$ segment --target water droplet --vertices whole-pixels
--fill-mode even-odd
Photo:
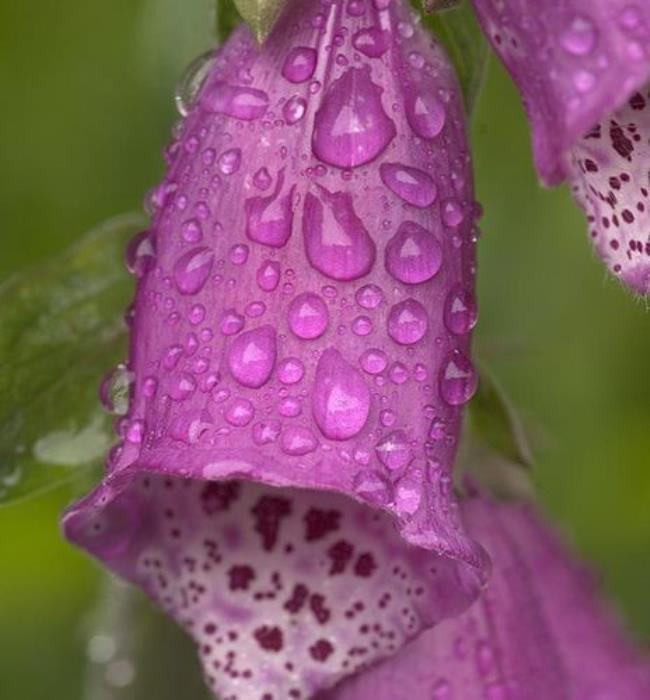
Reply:
[[[353,486],[354,490],[358,497],[369,503],[376,505],[384,505],[388,500],[388,494],[387,485],[383,478],[374,472],[368,471],[364,471],[355,475]]]
[[[288,315],[288,321],[291,331],[298,337],[304,339],[314,339],[320,337],[327,329],[329,322],[329,313],[325,302],[318,296],[312,293],[306,292],[295,297],[289,306]]]
[[[422,138],[427,139],[435,138],[442,132],[446,119],[445,107],[435,94],[432,87],[420,86],[419,90],[410,85],[405,89],[405,109],[408,123],[414,132]]]
[[[359,316],[354,319],[352,326],[352,330],[355,335],[362,337],[368,336],[373,330],[373,324],[371,319],[367,316]]]
[[[356,302],[363,308],[371,310],[376,308],[383,302],[384,298],[383,291],[377,285],[371,284],[363,286],[356,292],[355,297]]]
[[[200,222],[196,219],[185,220],[181,226],[181,234],[184,240],[189,243],[197,243],[203,239],[203,231]]]
[[[396,430],[385,437],[377,444],[375,449],[378,457],[382,464],[392,471],[397,471],[402,470],[410,464],[414,457],[407,438],[406,433],[402,430]]]
[[[178,259],[174,266],[174,279],[177,287],[180,293],[186,295],[190,295],[198,293],[203,287],[209,275],[212,268],[214,257],[213,251],[209,248],[205,247],[200,247],[189,250]]]
[[[578,16],[573,19],[568,27],[560,36],[560,42],[563,48],[570,54],[577,56],[585,56],[590,54],[595,47],[597,38],[597,32],[593,23],[589,18],[582,16]]]
[[[153,268],[155,264],[156,255],[155,244],[155,237],[149,231],[144,231],[135,235],[130,241],[127,246],[125,254],[125,263],[128,271],[132,274],[139,278]]]
[[[293,125],[302,119],[306,113],[307,103],[305,99],[297,95],[295,95],[289,98],[283,107],[283,115],[288,125]]]
[[[236,398],[230,405],[225,413],[225,417],[228,423],[237,427],[243,427],[249,424],[253,418],[255,413],[253,405],[249,400],[242,398]]]
[[[259,196],[247,199],[244,204],[247,218],[247,227],[246,231],[249,238],[254,241],[272,247],[279,248],[285,245],[292,233],[293,215],[292,205],[294,185],[285,196],[279,196],[284,184],[284,169],[278,173],[276,187],[271,195],[264,197]]]
[[[300,382],[304,375],[305,369],[301,360],[294,357],[284,358],[279,364],[278,371],[278,378],[283,384],[290,385]]]
[[[295,397],[286,397],[279,402],[278,407],[278,412],[285,417],[298,417],[302,412],[302,404],[301,400]]]
[[[110,413],[116,415],[126,415],[129,407],[131,389],[135,379],[135,375],[127,369],[126,365],[119,364],[105,376],[101,383],[99,395],[101,402],[105,410]]]
[[[373,160],[384,151],[396,134],[395,125],[385,112],[381,102],[382,89],[371,81],[369,68],[350,68],[339,78],[332,83],[327,91],[315,116],[312,144],[314,154],[326,163],[343,168],[353,168]]]
[[[416,300],[410,298],[395,305],[391,309],[388,318],[388,332],[392,339],[399,344],[404,345],[410,345],[416,343],[423,338],[427,331],[428,327],[428,316],[423,306]]]
[[[242,120],[249,121],[260,118],[265,114],[268,108],[269,99],[266,93],[257,89],[231,85],[221,82],[217,82],[205,91],[201,99],[202,106],[209,111],[222,114]]]
[[[418,284],[433,278],[440,269],[442,262],[442,247],[434,235],[413,221],[404,221],[395,235],[386,246],[385,261],[386,268],[394,278],[406,284]]]
[[[309,429],[295,426],[285,428],[282,434],[281,443],[282,450],[287,454],[293,456],[300,456],[308,454],[314,451],[318,446],[318,441]]]
[[[282,74],[284,78],[293,83],[301,83],[310,79],[313,75],[315,71],[317,60],[317,53],[313,48],[305,47],[294,47],[287,55],[283,64],[282,70]]]
[[[396,163],[385,163],[380,166],[380,175],[383,182],[392,192],[408,203],[421,208],[429,207],[435,200],[437,195],[437,188],[431,176],[421,170]]]
[[[223,175],[231,175],[238,171],[241,164],[241,149],[237,148],[233,148],[225,151],[220,156],[218,160],[218,166]]]
[[[370,58],[377,58],[382,56],[387,50],[389,46],[389,35],[380,27],[375,26],[361,29],[355,33],[352,39],[352,43],[354,48]]]
[[[270,420],[272,421],[257,422],[253,427],[252,434],[254,442],[258,445],[265,445],[275,442],[279,438],[281,430],[281,425],[279,421]]]
[[[249,253],[249,247],[244,244],[237,244],[232,246],[229,252],[229,257],[232,264],[237,265],[241,265],[245,264],[248,259]]]
[[[345,440],[356,436],[364,427],[369,417],[371,397],[370,392],[361,374],[349,364],[344,359],[338,351],[330,348],[324,351],[317,364],[312,400],[313,416],[319,428],[325,437],[335,440]]]
[[[443,399],[447,404],[455,406],[464,404],[469,401],[476,391],[478,379],[472,363],[460,350],[453,350],[447,358],[440,371],[440,392]]]
[[[385,352],[379,349],[372,348],[365,351],[361,356],[359,361],[364,371],[372,375],[377,375],[384,371],[388,363],[388,358]]]
[[[228,336],[234,335],[240,332],[244,326],[246,319],[234,309],[227,309],[222,313],[219,324],[222,334]]]
[[[213,64],[215,51],[211,50],[202,54],[192,61],[184,71],[176,88],[175,95],[175,103],[178,111],[183,118],[187,116]]]
[[[259,388],[268,381],[275,365],[277,349],[276,332],[272,326],[266,325],[243,333],[235,338],[228,353],[228,360],[231,373],[238,382],[244,386],[252,388]]]
[[[190,397],[196,391],[196,382],[192,375],[185,373],[181,373],[171,378],[168,388],[168,394],[174,401],[182,401]]]
[[[408,379],[409,375],[406,367],[403,363],[399,362],[394,362],[391,366],[389,370],[389,377],[391,381],[395,384],[400,385],[404,384]]]
[[[280,263],[276,261],[266,260],[260,266],[257,272],[256,277],[258,285],[263,291],[270,292],[276,289],[279,283],[281,270]]]
[[[303,224],[303,231],[306,253],[311,265],[325,275],[333,279],[346,281],[356,279],[365,275],[372,269],[376,255],[376,247],[363,223],[355,213],[351,195],[345,192],[331,193],[320,187],[326,206],[316,196],[309,192],[305,196]]]
[[[256,187],[262,190],[266,190],[270,186],[272,182],[272,178],[267,168],[266,167],[262,167],[257,170],[253,177],[253,182]]]
[[[448,226],[453,228],[458,226],[463,221],[464,217],[463,207],[455,200],[446,200],[442,205],[441,209],[443,222]]]
[[[459,335],[463,335],[472,330],[476,323],[477,319],[477,310],[473,295],[471,292],[458,285],[451,290],[446,297],[443,315],[445,326],[452,333]]]

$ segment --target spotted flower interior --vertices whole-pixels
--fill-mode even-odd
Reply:
[[[66,535],[158,600],[195,637],[209,684],[223,700],[307,698],[393,653],[416,634],[468,606],[483,587],[487,569],[484,551],[463,532],[450,483],[463,406],[476,390],[476,374],[467,354],[477,311],[474,296],[476,216],[462,102],[453,72],[441,48],[419,28],[406,3],[310,2],[294,2],[262,49],[244,28],[197,68],[189,82],[201,86],[185,105],[187,113],[167,151],[168,176],[151,194],[152,226],[129,246],[126,263],[138,278],[127,367],[107,379],[107,396],[113,383],[130,385],[129,409],[116,423],[120,442],[111,452],[104,484],[67,513]]]

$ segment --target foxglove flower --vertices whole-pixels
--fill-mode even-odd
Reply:
[[[650,158],[650,3],[625,0],[571,0],[542,3],[537,0],[472,0],[486,33],[520,89],[532,127],[535,159],[542,180],[550,186],[568,179],[587,214],[590,234],[597,251],[614,275],[639,294],[650,295],[650,182],[648,178],[648,162]]]
[[[612,611],[603,603],[589,571],[575,562],[560,540],[528,505],[494,503],[477,496],[464,503],[461,511],[468,530],[481,540],[491,556],[494,570],[486,592],[467,612],[424,633],[389,660],[348,681],[325,696],[323,700],[408,700],[415,697],[436,700],[539,700],[546,697],[556,700],[640,700],[650,697],[650,660],[631,644]]]
[[[482,589],[486,572],[485,552],[461,531],[449,482],[463,407],[477,386],[468,352],[476,314],[473,287],[476,212],[461,98],[452,69],[438,44],[417,26],[405,0],[375,3],[309,0],[293,3],[261,49],[246,29],[239,30],[201,71],[207,75],[168,152],[169,172],[151,198],[156,209],[151,230],[135,239],[127,253],[129,267],[139,276],[128,365],[106,386],[133,378],[129,411],[117,424],[123,442],[112,453],[103,485],[66,514],[65,534],[124,577],[139,584],[194,636],[209,684],[223,700],[281,700],[308,697],[394,652],[423,630],[466,608]]]

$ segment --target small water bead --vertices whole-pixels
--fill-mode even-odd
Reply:
[[[340,77],[331,83],[315,116],[312,144],[314,155],[328,164],[343,168],[353,168],[372,161],[385,150],[396,134],[395,124],[385,113],[381,100],[382,89],[371,80],[369,68],[350,68]]]
[[[347,281],[356,279],[365,275],[372,269],[376,255],[376,247],[365,226],[354,210],[351,195],[347,192],[331,193],[319,186],[325,204],[311,192],[307,192],[304,203],[303,234],[307,257],[313,268],[333,279]]]
[[[402,479],[395,490],[395,500],[394,507],[398,515],[404,518],[409,517],[416,513],[420,505],[422,497],[418,483],[410,479]]]
[[[188,373],[181,373],[171,378],[168,387],[168,394],[174,401],[182,401],[190,397],[196,391],[196,382],[193,376]]]
[[[218,162],[218,166],[221,173],[228,176],[233,174],[239,170],[241,163],[242,154],[241,149],[237,148],[225,150],[219,157]]]
[[[170,371],[176,367],[184,351],[182,346],[176,344],[169,347],[165,352],[163,356],[163,366],[166,370]]]
[[[180,293],[186,295],[192,295],[198,293],[203,287],[212,269],[214,258],[214,253],[210,248],[204,247],[200,247],[191,249],[182,255],[177,261],[174,266],[174,280]]]
[[[391,338],[400,345],[411,345],[416,343],[423,338],[428,329],[428,317],[426,311],[422,305],[414,299],[410,298],[395,305],[390,310],[388,318],[388,332]]]
[[[427,377],[427,370],[426,366],[418,362],[414,367],[413,371],[413,375],[416,381],[421,382],[426,381]]]
[[[468,358],[459,350],[454,350],[447,357],[440,371],[439,379],[440,393],[446,403],[453,406],[463,405],[471,399],[477,389],[478,379],[474,367]]]
[[[299,359],[294,357],[284,358],[279,364],[278,369],[278,378],[280,382],[286,385],[292,385],[301,381],[304,376],[305,370],[303,362]]]
[[[388,363],[388,356],[381,349],[372,348],[364,351],[359,360],[362,369],[369,374],[376,375],[384,371]]]
[[[184,240],[189,243],[197,243],[203,239],[203,230],[200,222],[196,219],[190,219],[183,222],[181,226],[181,234]]]
[[[282,110],[284,118],[288,125],[292,125],[300,121],[305,115],[307,108],[307,103],[305,99],[297,95],[294,95],[286,101]]]
[[[381,288],[374,284],[363,285],[356,293],[355,296],[356,303],[363,308],[370,310],[375,309],[384,301],[384,295]]]
[[[281,268],[280,263],[276,261],[266,260],[261,264],[256,273],[256,277],[258,285],[263,291],[270,292],[275,290],[279,283],[281,272]]]
[[[156,254],[154,237],[149,231],[144,231],[135,235],[130,241],[127,246],[125,254],[125,264],[128,271],[132,274],[139,278],[141,277],[155,266]]]
[[[276,330],[271,326],[267,325],[243,333],[235,338],[228,352],[228,363],[233,377],[242,385],[251,388],[258,388],[264,385],[269,379],[275,366],[277,350]]]
[[[357,17],[361,16],[365,13],[366,9],[366,4],[365,0],[350,0],[347,4],[347,11],[349,15],[353,17]]]
[[[201,99],[202,106],[209,111],[222,114],[246,121],[250,121],[263,117],[268,108],[269,100],[267,93],[257,89],[231,85],[218,81],[205,91]]]
[[[385,409],[380,412],[379,416],[381,425],[385,427],[390,427],[394,424],[396,420],[396,416],[395,412],[389,409]]]
[[[435,94],[433,87],[424,85],[419,88],[408,86],[405,91],[405,109],[408,123],[415,134],[425,139],[432,139],[439,135],[443,130],[446,120],[446,113],[444,105]]]
[[[376,26],[358,30],[354,35],[352,39],[352,45],[357,50],[370,58],[379,58],[388,50],[390,43],[390,38],[387,32],[380,27]]]
[[[317,439],[309,429],[296,426],[292,426],[285,429],[282,434],[281,443],[281,447],[284,453],[291,456],[303,456],[316,450],[319,444]]]
[[[201,324],[205,318],[206,312],[204,305],[199,304],[194,304],[191,308],[188,315],[188,319],[191,325],[195,326]]]
[[[593,52],[596,45],[598,34],[593,22],[588,17],[582,16],[576,16],[565,31],[560,35],[560,42],[565,51],[570,54],[576,56],[586,56]]]
[[[128,411],[130,399],[131,389],[135,380],[135,375],[123,364],[119,364],[112,370],[106,374],[101,384],[99,394],[102,405],[107,412],[116,415],[125,415]]]
[[[456,200],[450,199],[443,202],[441,209],[443,222],[449,227],[457,227],[464,219],[464,212],[462,207]]]
[[[276,442],[280,435],[281,431],[281,425],[279,421],[270,420],[256,423],[253,427],[252,432],[253,441],[260,446]]]
[[[406,284],[418,284],[426,281],[434,277],[440,269],[442,262],[442,247],[434,235],[413,221],[405,221],[400,226],[396,234],[386,246],[385,259],[386,268],[394,278]]]
[[[260,301],[253,301],[246,305],[245,313],[248,317],[253,318],[258,318],[265,314],[267,309],[265,302]]]
[[[326,305],[322,298],[312,293],[306,292],[295,297],[289,306],[288,315],[288,321],[290,329],[298,338],[307,339],[314,339],[320,337],[327,329],[329,322],[329,313]]]
[[[219,326],[222,334],[228,336],[235,335],[241,331],[245,324],[245,318],[234,309],[225,309],[220,318]]]
[[[411,462],[414,458],[406,433],[402,430],[396,430],[381,440],[376,446],[375,451],[381,463],[390,470],[394,472],[405,469]]]
[[[253,177],[253,182],[256,187],[262,190],[266,190],[270,186],[272,182],[272,178],[267,168],[266,167],[262,167],[257,170]]]
[[[223,403],[230,398],[231,392],[227,389],[221,388],[216,390],[212,394],[212,398],[215,404],[219,404]]]
[[[295,47],[289,51],[283,63],[282,72],[283,77],[292,83],[301,83],[310,79],[313,75],[315,71],[318,56],[315,49],[307,47]]]
[[[229,252],[229,258],[231,263],[235,265],[242,265],[246,263],[248,259],[249,253],[249,247],[244,244],[237,244],[232,246]]]
[[[435,200],[437,196],[437,188],[431,176],[421,170],[396,163],[383,163],[380,167],[380,176],[383,182],[392,192],[411,205],[421,208],[429,207]]]
[[[292,186],[287,194],[280,196],[285,181],[284,169],[278,173],[276,185],[272,194],[266,197],[258,196],[247,199],[244,204],[247,222],[246,233],[251,240],[271,247],[279,248],[284,246],[292,235],[293,211],[292,203],[295,186]]]
[[[302,412],[302,404],[301,400],[295,397],[286,397],[279,402],[278,407],[278,412],[285,417],[298,417]]]
[[[368,336],[374,329],[372,320],[367,316],[360,316],[355,318],[352,324],[352,330],[355,335],[362,337]]]
[[[178,84],[175,91],[175,103],[179,114],[183,117],[187,116],[214,62],[214,51],[211,50],[202,54],[192,61],[184,71]]]
[[[255,416],[255,410],[253,404],[248,400],[244,398],[236,398],[229,406],[224,414],[227,422],[236,427],[243,427],[249,424]]]
[[[130,443],[135,444],[139,444],[143,442],[145,431],[145,426],[144,421],[138,419],[128,422],[125,432],[125,440]]]
[[[476,324],[477,318],[477,309],[473,294],[459,285],[450,290],[446,298],[443,313],[444,324],[448,330],[456,335],[463,335],[471,331]]]
[[[405,383],[408,380],[409,376],[408,370],[404,364],[400,362],[394,362],[389,369],[389,378],[394,384],[401,385]]]
[[[190,368],[193,373],[199,375],[205,373],[209,368],[209,362],[204,358],[199,357],[194,359],[191,364]]]
[[[578,91],[584,93],[590,92],[596,86],[596,76],[591,71],[580,69],[575,72],[573,76],[573,82]]]
[[[317,365],[312,396],[312,412],[317,425],[325,437],[335,440],[346,440],[355,436],[363,429],[369,416],[371,400],[370,392],[361,374],[346,361],[337,350],[330,348],[323,352]]]
[[[144,397],[152,398],[157,392],[158,382],[156,378],[152,376],[145,378],[142,387]]]

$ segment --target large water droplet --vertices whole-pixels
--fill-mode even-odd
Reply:
[[[379,374],[384,371],[388,363],[388,358],[385,352],[376,348],[370,348],[362,354],[359,361],[363,370],[369,374],[374,375]]]
[[[174,266],[174,278],[177,287],[181,294],[189,295],[198,293],[204,285],[209,275],[212,268],[214,257],[214,253],[210,248],[204,247],[200,247],[189,250],[178,259]]]
[[[282,70],[282,74],[284,78],[293,83],[301,83],[310,79],[313,75],[316,67],[317,59],[317,53],[313,48],[305,47],[294,47],[287,55],[283,64]]]
[[[220,156],[218,160],[218,166],[223,175],[230,175],[236,173],[241,164],[241,149],[237,148],[233,148],[225,151]]]
[[[450,290],[446,298],[443,315],[444,322],[447,329],[452,333],[459,335],[463,335],[469,332],[475,326],[477,318],[477,309],[473,294],[459,285]]]
[[[392,471],[397,471],[402,470],[410,464],[414,457],[407,438],[406,433],[402,430],[396,430],[385,437],[377,444],[375,449],[378,457],[382,464]]]
[[[302,119],[306,113],[307,103],[305,99],[297,95],[295,95],[288,99],[283,107],[283,115],[288,125],[293,125]]]
[[[327,307],[324,301],[318,296],[312,293],[306,292],[295,297],[289,306],[288,315],[288,319],[289,327],[296,336],[303,339],[314,339],[319,337],[326,331],[329,321],[329,315]]]
[[[325,188],[320,188],[326,207],[317,196],[309,192],[305,196],[303,223],[303,233],[306,252],[309,261],[313,267],[332,279],[349,281],[364,276],[372,269],[376,255],[376,247],[363,223],[354,211],[351,194],[344,192],[329,193]]]
[[[290,188],[288,193],[283,196],[279,196],[284,184],[284,169],[278,173],[276,186],[273,193],[267,197],[258,196],[247,199],[244,204],[247,218],[247,236],[254,241],[272,247],[280,248],[286,244],[292,232],[293,216],[292,202],[293,198],[294,186]]]
[[[570,54],[577,56],[585,56],[591,53],[595,47],[597,39],[597,31],[593,23],[589,18],[582,16],[576,16],[571,22],[568,27],[560,36],[560,42],[563,48]]]
[[[373,160],[384,151],[396,134],[395,126],[384,110],[381,101],[382,89],[371,81],[369,68],[363,69],[351,68],[331,84],[315,116],[312,144],[314,153],[317,157],[329,164],[343,168],[353,168]]]
[[[380,166],[380,175],[383,182],[392,192],[408,203],[421,208],[429,207],[435,200],[437,195],[437,188],[431,176],[421,170],[396,163],[385,163]]]
[[[275,364],[277,351],[276,332],[272,326],[266,325],[241,334],[233,341],[228,354],[228,361],[231,373],[236,380],[245,387],[258,388],[264,385],[270,377]]]
[[[249,424],[253,418],[255,413],[253,405],[249,400],[242,398],[237,398],[230,405],[224,415],[228,423],[236,427],[243,427]]]
[[[290,357],[284,359],[279,363],[278,370],[278,378],[283,384],[290,385],[300,382],[304,376],[305,370],[303,362],[298,358]]]
[[[269,98],[265,92],[257,89],[231,85],[221,82],[217,82],[205,91],[201,99],[202,106],[209,111],[248,121],[262,117],[268,109]]]
[[[422,85],[417,88],[410,84],[405,91],[405,109],[408,122],[415,133],[422,138],[431,139],[439,135],[443,130],[446,119],[446,112],[443,104],[435,94],[433,86]]]
[[[263,262],[257,271],[256,278],[259,286],[263,291],[270,292],[276,289],[279,283],[281,269],[280,262],[268,260]]]
[[[131,388],[135,379],[135,375],[127,369],[126,365],[120,363],[103,378],[100,388],[100,399],[102,404],[106,411],[115,415],[124,415],[128,412]]]
[[[410,298],[393,306],[390,311],[388,319],[388,332],[392,339],[399,344],[406,345],[414,344],[424,337],[428,328],[428,317],[425,309],[419,302],[414,299]]]
[[[355,33],[352,39],[353,47],[365,55],[371,58],[377,58],[382,56],[387,50],[389,46],[389,35],[381,27],[376,26],[361,29]]]
[[[433,234],[414,222],[410,221],[404,221],[393,238],[387,244],[385,256],[386,269],[398,280],[407,284],[417,284],[428,280],[435,276],[441,267],[442,259],[442,247]]]
[[[135,235],[131,240],[127,246],[125,256],[125,263],[128,271],[132,274],[139,278],[154,267],[156,258],[155,241],[155,237],[146,230]]]
[[[444,401],[450,405],[462,405],[469,401],[476,391],[478,380],[475,370],[470,360],[460,350],[454,350],[449,355],[441,368],[439,377],[440,393]]]
[[[296,426],[291,426],[284,430],[281,440],[281,446],[283,451],[287,454],[293,456],[302,456],[313,452],[318,446],[318,441],[314,435],[309,429]]]
[[[319,428],[325,437],[335,440],[345,440],[356,436],[364,427],[369,417],[371,397],[370,392],[361,374],[349,364],[345,360],[338,351],[331,348],[322,353],[317,366],[312,397],[312,409],[314,418]]]
[[[213,64],[215,51],[211,50],[202,54],[192,61],[184,71],[176,88],[175,95],[175,103],[178,111],[182,117],[186,117],[194,103],[195,99],[207,76]]]

